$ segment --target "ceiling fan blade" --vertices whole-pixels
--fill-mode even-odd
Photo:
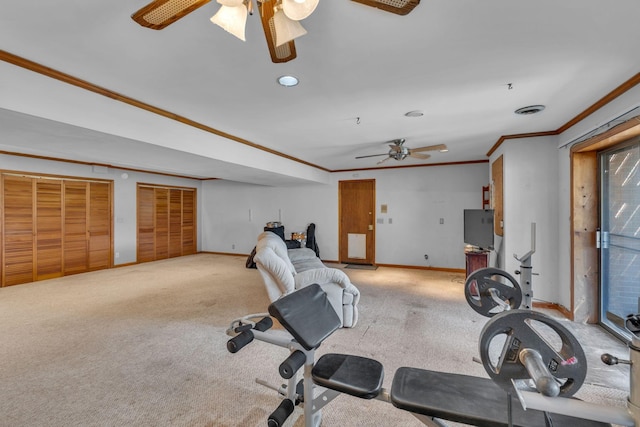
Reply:
[[[390,156],[386,158],[377,162],[377,165],[379,165],[387,161],[393,157],[391,157]]]
[[[368,155],[355,157],[355,159],[367,158],[371,157],[384,156],[388,156],[388,153],[383,153],[385,154],[380,154]]]
[[[273,63],[284,63],[292,60],[297,57],[294,41],[292,40],[279,46],[276,46],[276,37],[275,26],[273,18],[274,14],[274,8],[276,1],[272,0],[258,1],[258,5],[260,12],[262,24],[271,58]]]
[[[406,15],[412,11],[420,2],[420,0],[352,0],[352,1],[383,10],[389,12],[400,15]]]
[[[131,16],[134,21],[143,26],[151,29],[160,30],[183,17],[202,6],[211,0],[154,0],[136,12]]]
[[[413,158],[423,159],[427,159],[431,157],[430,155],[426,154],[418,153],[414,153],[412,152],[408,155]]]
[[[446,150],[447,146],[444,144],[440,144],[436,145],[428,146],[412,149],[411,148],[411,152],[415,152],[432,151]]]

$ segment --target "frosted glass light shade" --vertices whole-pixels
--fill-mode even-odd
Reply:
[[[282,0],[282,7],[286,16],[290,19],[297,21],[304,19],[311,15],[316,8],[320,0]]]
[[[298,21],[291,20],[285,15],[283,10],[281,9],[275,12],[273,19],[276,36],[276,47],[280,46],[300,36],[307,34],[307,32]]]
[[[245,35],[245,31],[247,16],[247,8],[243,4],[234,7],[222,5],[219,10],[210,20],[214,23],[243,41],[246,41]]]

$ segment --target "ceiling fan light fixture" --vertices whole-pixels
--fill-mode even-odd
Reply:
[[[412,11],[420,2],[420,0],[352,0],[352,1],[377,8],[382,10],[400,15],[406,15]]]
[[[273,21],[275,29],[276,41],[275,45],[278,47],[303,35],[307,34],[307,32],[298,21],[293,20],[287,17],[281,8],[274,13]]]
[[[154,0],[136,12],[131,16],[133,20],[142,26],[156,30],[160,30],[187,15],[210,1],[211,0],[183,0],[180,2],[173,2],[165,0]]]
[[[215,15],[210,18],[211,22],[219,26],[236,37],[243,41],[246,41],[245,32],[246,23],[248,12],[246,7],[240,2],[240,6],[227,6],[223,4]]]
[[[538,113],[544,110],[546,106],[542,105],[533,105],[531,106],[523,107],[516,110],[515,109],[515,114],[524,115],[529,115]]]
[[[282,7],[287,17],[292,20],[297,21],[302,20],[306,18],[312,14],[316,8],[320,0],[282,0]]]
[[[294,76],[288,75],[282,75],[284,76],[280,76],[277,80],[280,85],[286,87],[291,87],[296,86],[299,82],[298,78]]]

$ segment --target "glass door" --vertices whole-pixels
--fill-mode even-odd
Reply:
[[[600,322],[613,333],[623,339],[631,339],[624,327],[623,322],[627,315],[640,312],[640,140],[635,139],[632,143],[609,150],[600,154],[601,209],[600,216],[600,229],[597,244],[600,249]]]

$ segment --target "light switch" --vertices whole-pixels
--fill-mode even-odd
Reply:
[[[377,223],[379,224],[383,224],[384,222],[384,218],[377,218]]]
[[[389,224],[392,224],[392,218],[389,218],[388,221]]]

